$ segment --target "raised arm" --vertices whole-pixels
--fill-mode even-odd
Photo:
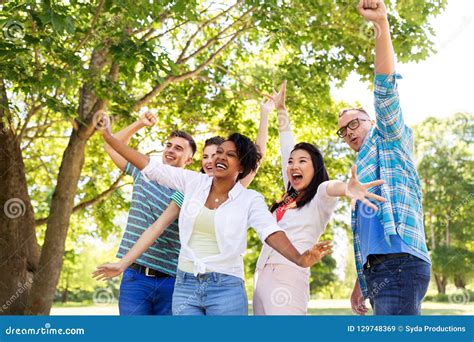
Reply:
[[[412,142],[412,135],[409,129],[405,126],[400,103],[396,80],[401,77],[395,73],[394,60],[394,51],[390,33],[390,29],[386,7],[383,1],[379,0],[365,0],[359,2],[358,11],[363,17],[373,23],[376,31],[375,37],[375,70],[374,93],[377,129],[384,138],[389,141],[398,141],[405,137],[403,143],[406,144],[407,149],[411,150]]]
[[[289,158],[292,150],[295,144],[295,140],[292,133],[290,121],[287,111],[285,103],[286,95],[286,86],[287,82],[285,80],[281,86],[279,92],[274,94],[274,100],[278,115],[278,122],[280,138],[281,160],[282,164],[281,165],[282,173],[284,184],[285,190],[289,180],[286,173]]]
[[[386,6],[382,0],[360,0],[358,7],[358,11],[366,20],[370,21],[374,24],[375,34],[375,70],[376,74],[383,74],[388,75],[394,73],[394,52],[391,37]]]
[[[112,134],[110,125],[110,121],[107,115],[103,115],[101,119],[101,123],[100,128],[102,135],[106,143],[119,155],[124,159],[132,164],[136,167],[141,170],[147,166],[150,160],[148,156],[141,153],[130,147],[125,143],[113,135]]]
[[[256,143],[259,148],[262,155],[262,158],[259,164],[259,168],[263,161],[266,154],[266,147],[268,139],[268,118],[270,114],[274,107],[274,103],[272,99],[268,99],[261,102],[260,107],[260,121]],[[248,187],[255,177],[258,171],[258,168],[256,171],[249,174],[240,181],[243,186]]]
[[[129,142],[132,136],[144,127],[152,127],[156,122],[156,117],[150,113],[146,113],[141,115],[139,119],[130,125],[116,133],[114,135],[118,140],[128,145]],[[108,154],[111,158],[115,165],[124,171],[128,160],[125,159],[112,148],[109,144],[105,143],[105,149]]]
[[[144,231],[138,240],[122,259],[116,263],[108,263],[98,266],[93,273],[93,277],[99,280],[112,278],[121,274],[145,252],[164,231],[179,215],[180,211],[179,207],[175,202],[171,201],[168,207],[152,225]]]

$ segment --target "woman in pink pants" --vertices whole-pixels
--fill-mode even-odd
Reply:
[[[278,112],[283,178],[287,190],[280,201],[273,204],[271,211],[276,218],[278,224],[285,232],[290,240],[299,251],[305,251],[318,241],[331,217],[336,207],[337,197],[346,196],[352,200],[359,200],[376,210],[376,206],[367,199],[382,201],[385,199],[368,192],[368,188],[382,184],[383,180],[362,184],[356,179],[354,166],[352,170],[352,178],[346,183],[335,180],[330,180],[324,164],[323,157],[319,150],[313,145],[308,143],[300,143],[295,145],[285,105],[286,82],[282,84],[280,92],[273,97]],[[258,260],[255,275],[255,287],[253,301],[254,315],[306,315],[309,299],[309,283],[310,269],[300,267],[288,261],[280,254],[265,243]]]

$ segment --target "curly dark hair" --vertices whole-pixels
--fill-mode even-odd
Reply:
[[[243,172],[239,173],[238,180],[242,179],[252,172],[255,172],[257,169],[262,156],[256,144],[252,142],[249,138],[239,133],[233,133],[228,137],[226,141],[230,141],[234,143],[236,147],[241,166],[243,167]]]

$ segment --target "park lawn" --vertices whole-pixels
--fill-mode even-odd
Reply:
[[[55,303],[51,311],[51,315],[118,315],[118,305],[116,302],[108,304],[101,304],[97,305],[90,302],[82,302],[80,303]],[[423,302],[422,315],[474,315],[474,304],[457,304],[430,302]],[[341,307],[341,301],[339,300],[329,301],[329,300],[315,307],[311,307],[308,311],[308,315],[321,315],[325,316],[334,315],[354,315],[349,307]],[[249,303],[249,315],[253,315],[252,306]]]

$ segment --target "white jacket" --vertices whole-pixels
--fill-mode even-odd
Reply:
[[[262,241],[275,232],[283,230],[276,223],[275,219],[269,211],[262,195],[256,191],[247,189],[238,181],[229,193],[228,200],[220,205],[216,210],[214,217],[216,236],[220,254],[209,256],[201,259],[197,258],[193,251],[188,245],[194,226],[196,218],[203,207],[209,194],[213,178],[205,174],[166,165],[161,163],[159,158],[152,158],[147,166],[142,170],[142,174],[148,179],[154,180],[163,185],[182,192],[185,197],[179,217],[179,231],[181,246],[180,259],[193,261],[195,275],[207,272],[216,272],[236,276],[244,279],[243,255],[247,245],[247,231],[249,227],[253,227]]]

